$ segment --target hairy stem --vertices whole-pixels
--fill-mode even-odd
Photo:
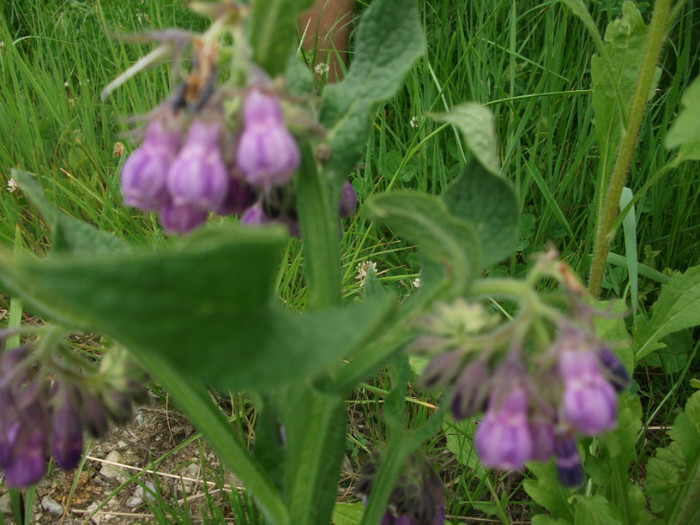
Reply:
[[[609,181],[607,195],[603,211],[599,216],[589,283],[589,290],[592,296],[599,297],[608,253],[615,231],[613,227],[617,214],[620,197],[632,158],[653,80],[655,69],[665,37],[668,22],[671,0],[657,0],[655,4],[644,53],[628,116],[624,135],[621,141],[614,167]]]

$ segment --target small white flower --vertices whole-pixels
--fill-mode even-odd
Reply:
[[[69,82],[67,81],[64,82],[64,87],[69,87]]]
[[[321,62],[316,65],[314,69],[316,73],[317,74],[322,76],[323,75],[328,73],[329,69],[329,65],[325,63]]]
[[[7,187],[6,188],[9,193],[12,193],[19,187],[16,181],[12,178],[10,178],[7,183]]]
[[[418,123],[418,118],[417,116],[413,116],[410,121],[410,125],[413,129],[414,128],[418,127],[419,121]]]
[[[420,277],[418,277],[411,282],[414,288],[420,288],[421,284],[422,284],[421,281]]]
[[[364,286],[367,275],[368,270],[371,268],[376,275],[376,263],[368,260],[357,264],[357,273],[355,279],[360,281],[360,285]]]

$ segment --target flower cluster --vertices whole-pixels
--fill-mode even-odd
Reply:
[[[414,452],[407,459],[400,472],[390,496],[388,505],[381,521],[381,525],[442,525],[445,520],[444,498],[442,483],[433,469],[422,455],[418,452]],[[381,464],[382,456],[376,451],[369,460],[363,465],[355,492],[356,496],[366,504],[370,495],[375,478]]]
[[[540,310],[553,319],[557,334],[551,343],[539,345],[527,339],[528,330],[536,317],[529,312],[493,329],[494,317],[479,302],[467,303],[463,298],[450,305],[441,305],[436,315],[427,317],[422,323],[424,333],[410,348],[433,356],[420,378],[422,385],[427,388],[447,387],[451,394],[451,413],[455,420],[468,418],[483,410],[484,415],[474,435],[474,446],[484,466],[505,470],[521,470],[527,461],[546,461],[553,457],[563,486],[578,486],[583,480],[581,461],[576,445],[575,435],[594,436],[616,427],[617,394],[629,384],[630,378],[618,357],[595,336],[591,319],[594,311],[569,293],[573,308],[570,317],[543,305]],[[537,311],[541,307],[536,304],[532,307]]]
[[[109,418],[119,422],[128,420],[131,413],[131,398],[142,396],[144,392],[139,382],[120,373],[118,369],[125,370],[123,362],[119,364],[108,358],[92,381],[80,381],[80,376],[72,377],[74,371],[66,373],[61,364],[52,359],[42,360],[46,357],[32,345],[24,345],[0,353],[0,470],[4,471],[4,482],[8,487],[21,488],[37,483],[47,471],[48,462],[51,456],[59,468],[69,470],[76,467],[82,455],[84,429],[97,438],[106,432]]]
[[[295,197],[290,181],[300,162],[299,147],[285,124],[282,105],[278,96],[258,86],[252,86],[245,94],[238,124],[232,130],[227,128],[220,111],[198,111],[184,133],[183,129],[188,116],[175,103],[158,112],[147,125],[143,142],[126,160],[121,170],[121,189],[125,204],[146,211],[156,211],[166,232],[186,233],[205,222],[209,212],[224,215],[240,215],[242,223],[252,225],[276,221],[287,225],[292,234],[298,235]],[[355,208],[355,193],[347,181],[342,190],[339,205],[341,216],[350,215]]]

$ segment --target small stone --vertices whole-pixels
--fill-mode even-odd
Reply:
[[[0,497],[0,513],[5,514],[11,514],[13,513],[11,505],[11,500],[8,492]]]
[[[98,503],[94,502],[87,507],[86,511],[88,516],[92,513],[97,510],[99,506]],[[91,518],[91,522],[95,525],[100,525],[100,524],[102,520],[102,515],[100,514],[96,514]]]
[[[55,515],[62,515],[64,511],[63,506],[55,500],[48,496],[42,497],[41,504],[42,508],[50,514]]]
[[[118,467],[105,463],[101,468],[100,473],[106,478],[111,479],[115,479],[119,481],[125,481],[126,479],[123,473]],[[122,456],[118,451],[114,450],[109,453],[105,459],[105,461],[113,463],[121,463]]]
[[[122,450],[126,449],[128,446],[128,445],[125,441],[121,440],[120,439],[117,443],[119,449]]]
[[[129,507],[134,508],[139,506],[143,504],[143,498],[140,496],[132,496],[127,500],[126,505]]]

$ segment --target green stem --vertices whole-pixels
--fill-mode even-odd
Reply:
[[[341,467],[345,441],[344,408],[341,396],[321,393],[311,388],[298,391],[289,401],[296,422],[287,425],[288,450],[294,450],[285,457],[285,494],[289,508],[291,522],[297,525],[312,525],[329,522],[336,497],[336,487]],[[339,305],[341,301],[340,256],[338,225],[338,207],[331,204],[332,188],[328,188],[328,180],[318,171],[313,151],[306,143],[301,148],[301,164],[296,181],[297,205],[303,241],[304,270],[309,289],[309,309],[317,309]]]
[[[653,81],[655,69],[666,34],[671,0],[657,0],[655,4],[644,53],[625,128],[608,186],[604,208],[599,216],[592,265],[589,282],[589,290],[592,296],[599,297],[608,253],[615,231],[613,227],[616,218],[621,194],[637,141],[639,131]]]
[[[320,308],[340,304],[341,295],[340,268],[340,257],[337,208],[331,209],[327,182],[318,172],[313,152],[310,146],[304,145],[301,149],[301,164],[297,178],[297,205],[303,241],[305,275],[309,286],[309,303],[311,308]]]

